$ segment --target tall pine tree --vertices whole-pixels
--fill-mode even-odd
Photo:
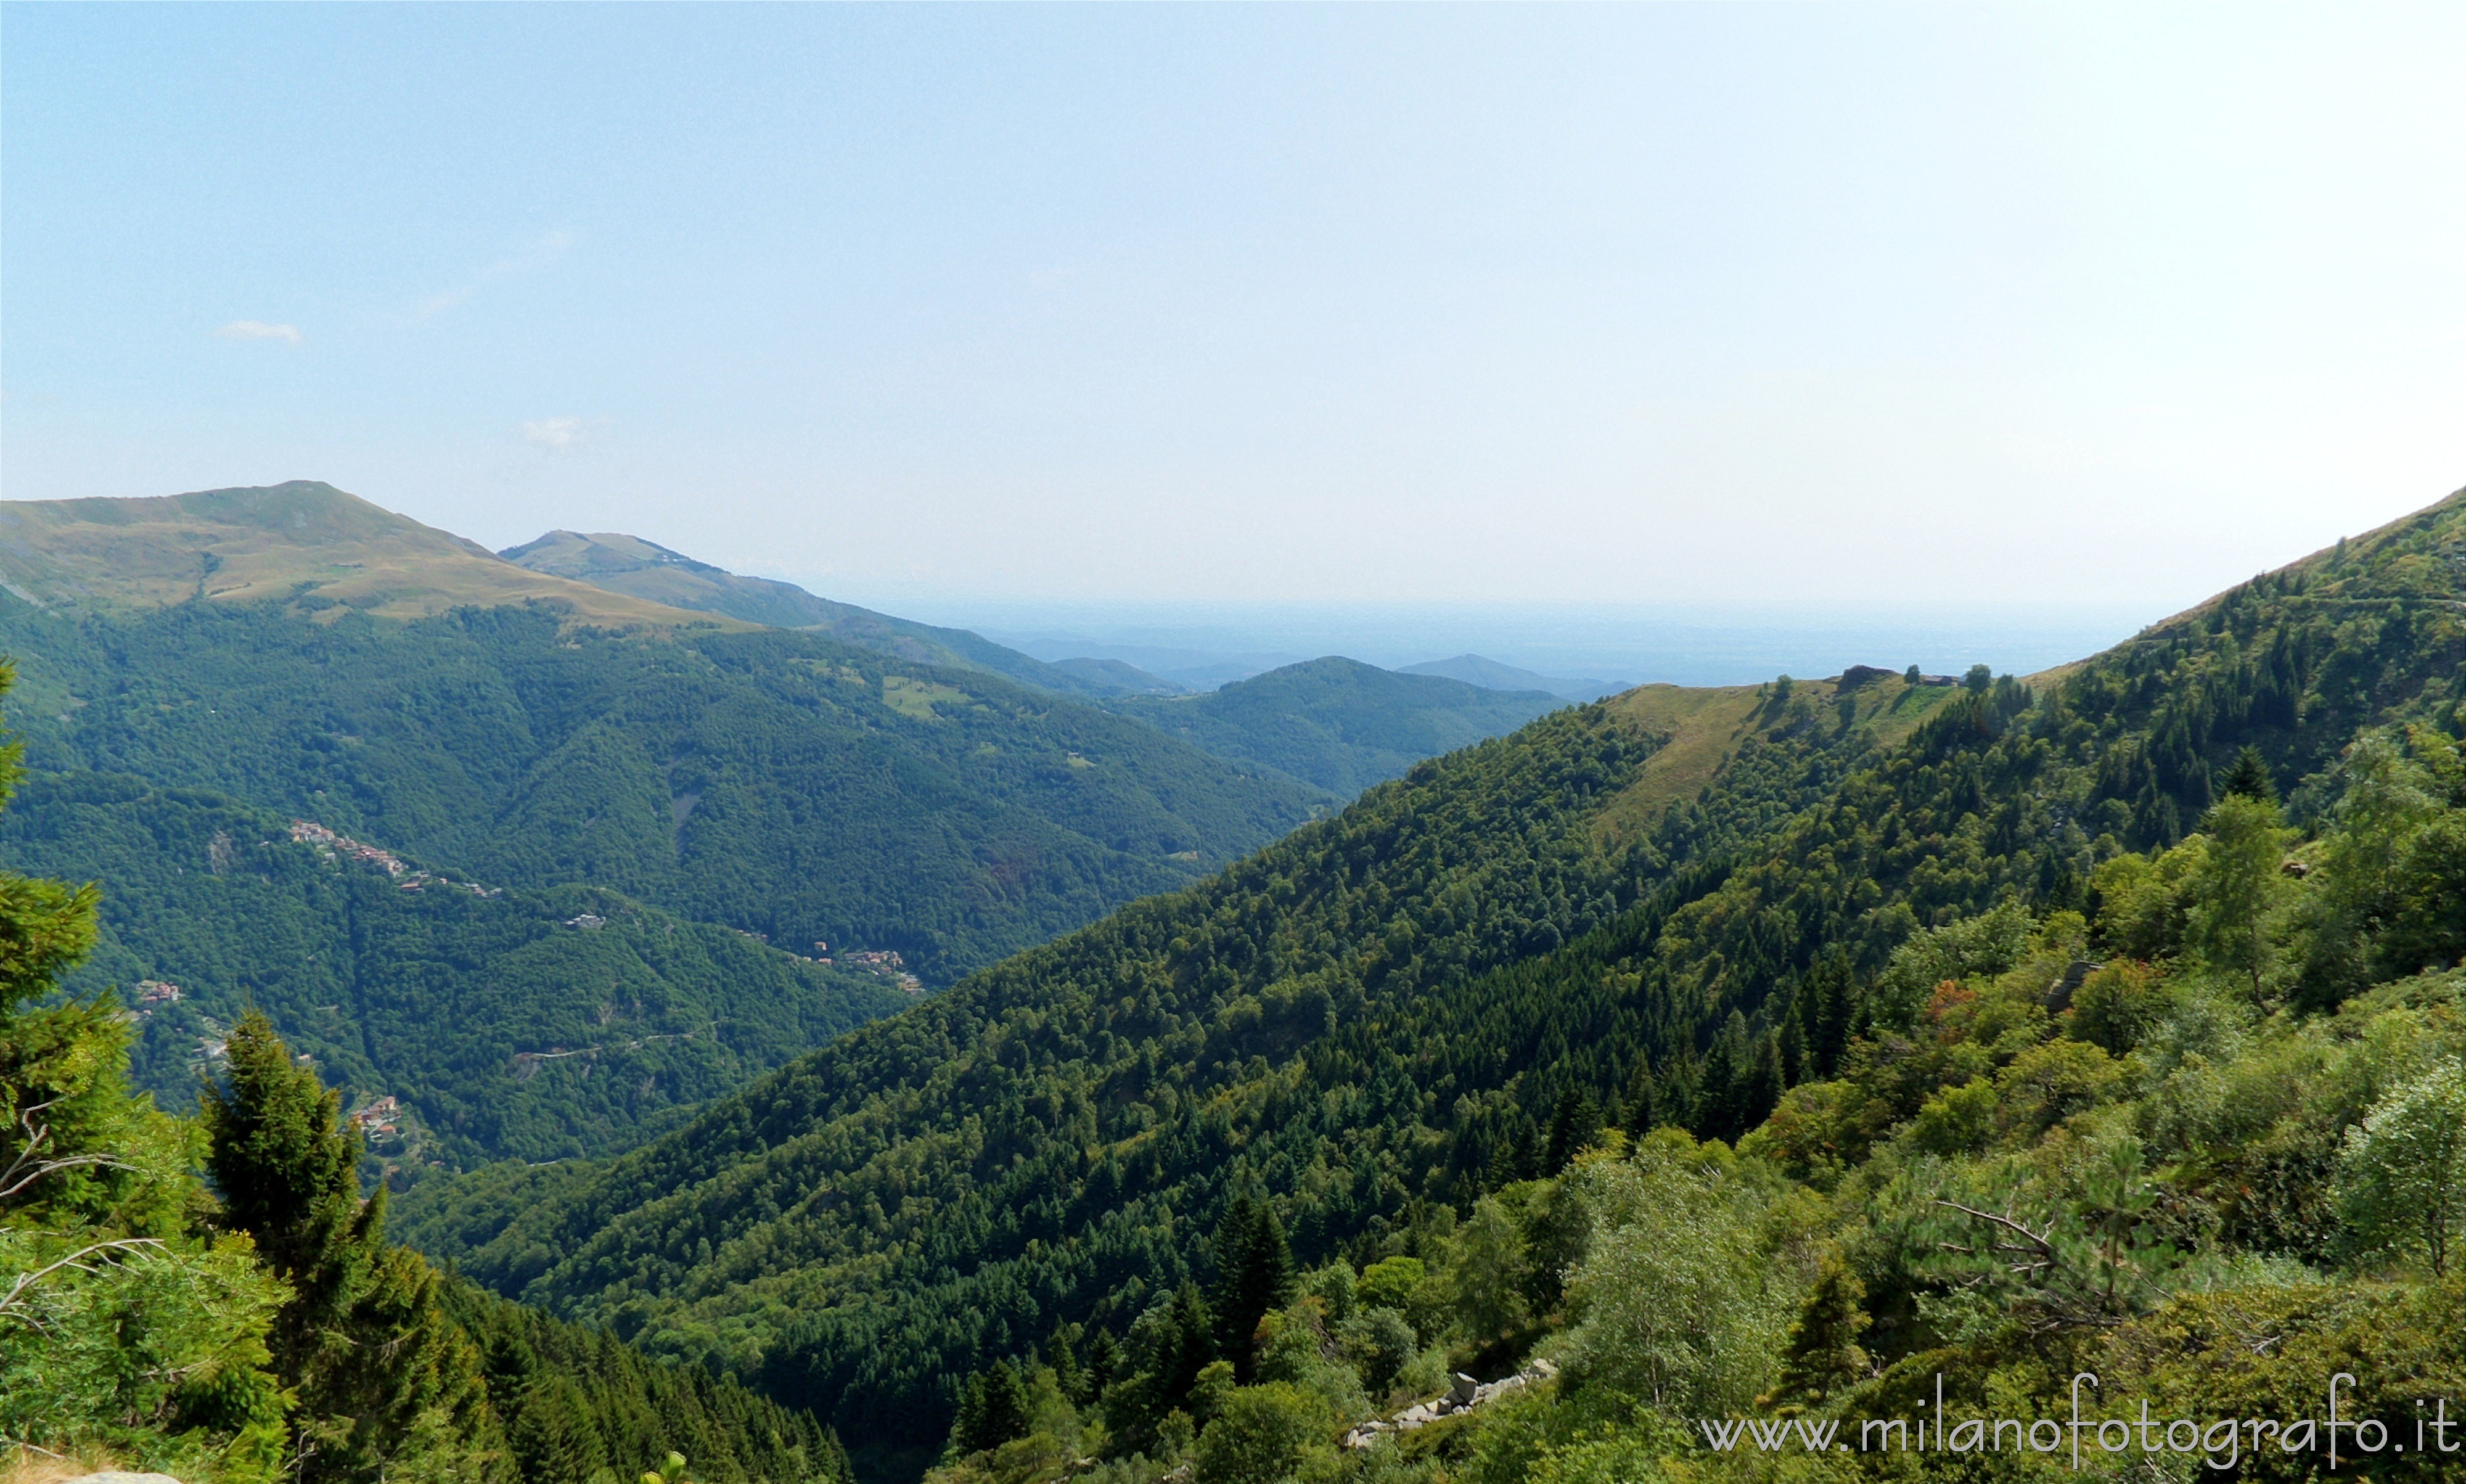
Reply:
[[[358,1189],[359,1135],[341,1115],[339,1096],[293,1058],[263,1014],[251,1011],[227,1039],[227,1075],[204,1091],[203,1114],[210,1140],[206,1167],[224,1203],[223,1225],[252,1237],[262,1261],[293,1289],[270,1335],[275,1369],[299,1399],[291,1422],[295,1470],[302,1484],[360,1484],[416,1465],[426,1471],[488,1481],[510,1477],[502,1437],[489,1407],[476,1352],[439,1306],[437,1275],[417,1254],[384,1245],[384,1190],[364,1201]]]
[[[1232,1203],[1216,1235],[1217,1289],[1212,1306],[1217,1319],[1219,1352],[1233,1363],[1239,1383],[1249,1384],[1255,1366],[1255,1334],[1265,1316],[1292,1301],[1294,1281],[1289,1248],[1284,1228],[1272,1206],[1242,1194]]]

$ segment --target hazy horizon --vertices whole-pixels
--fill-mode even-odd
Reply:
[[[2466,16],[2452,7],[2299,8],[54,7],[12,4],[0,65],[0,420],[8,498],[150,494],[313,476],[501,549],[554,527],[620,530],[880,606],[908,592],[960,602],[1828,603],[2116,604],[2155,615],[2433,501],[2466,480],[2466,112],[2451,103]]]

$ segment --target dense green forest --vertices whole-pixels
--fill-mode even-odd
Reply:
[[[1113,701],[1110,708],[1138,718],[1220,756],[1282,773],[1342,798],[1351,798],[1373,784],[1401,776],[1416,762],[1509,731],[1566,703],[1544,692],[1491,690],[1445,677],[1396,673],[1339,657],[1329,657],[1274,669],[1199,696],[1169,698],[1142,697]]]
[[[106,884],[96,952],[63,982],[78,996],[116,985],[140,1017],[132,1048],[134,1083],[171,1108],[191,1098],[207,1053],[249,1007],[262,1011],[356,1110],[389,1096],[403,1106],[380,1120],[393,1131],[372,1138],[372,1157],[402,1174],[501,1158],[543,1160],[622,1149],[668,1113],[729,1090],[857,1024],[905,1007],[911,998],[887,977],[772,950],[732,930],[693,923],[594,887],[524,890],[397,862],[401,873],[290,833],[288,821],[198,791],[154,789],[127,776],[69,773],[30,777],[0,822],[0,858],[31,873]]]
[[[1251,776],[1141,724],[987,675],[931,669],[812,635],[777,632],[640,635],[571,627],[551,606],[468,609],[401,623],[315,602],[191,603],[142,615],[11,609],[0,638],[21,665],[20,725],[36,769],[129,774],[159,787],[211,789],[501,883],[604,886],[692,918],[761,933],[779,946],[891,950],[937,984],[1253,850],[1321,809],[1326,797],[1281,778]]]
[[[617,1484],[648,1466],[732,1484],[846,1481],[847,1458],[829,1430],[724,1378],[655,1363],[604,1334],[583,1331],[477,1292],[386,1240],[386,1189],[361,1197],[361,1136],[336,1094],[253,1012],[233,1025],[194,1119],[165,1111],[128,1081],[129,1018],[110,992],[63,996],[61,979],[95,945],[97,888],[0,871],[0,1441],[78,1465],[165,1470],[195,1484],[376,1484],[383,1479]],[[0,803],[17,781],[17,749],[0,754]]]
[[[1695,744],[1648,692],[1551,714],[1515,735],[1433,761],[1206,882],[997,965],[909,1014],[867,1027],[703,1112],[688,1127],[605,1165],[487,1171],[416,1204],[415,1239],[494,1288],[749,1378],[868,1437],[937,1442],[990,1393],[960,1379],[1054,1343],[1071,1325],[1124,1345],[1181,1333],[1176,1366],[1200,1356],[1198,1284],[1222,1276],[1212,1246],[1244,1197],[1267,1206],[1300,1264],[1408,1255],[1614,1126],[1752,1143],[1784,1097],[1864,1075],[1917,1079],[1856,1113],[1885,1144],[1943,1087],[1984,1087],[1955,1111],[2024,1154],[2074,1109],[2051,1092],[2028,1115],[1978,1112],[2008,1064],[2059,1084],[2095,1051],[2119,1066],[2139,1043],[2078,1038],[2050,1015],[1939,1083],[1910,1060],[1944,984],[2012,998],[2004,975],[2147,916],[2156,926],[2123,945],[2203,1016],[2240,974],[2248,1024],[2316,1039],[2356,994],[2458,955],[2454,821],[2424,784],[2398,838],[2354,833],[2359,771],[2387,756],[2407,779],[2447,777],[2466,692],[2466,495],[2241,588],[2087,663],[2029,685],[1977,671],[1952,690],[1876,671],[1765,686],[1699,788],[1671,790]],[[2231,775],[2252,794],[2286,790],[2285,813],[2326,855],[2302,897],[2352,914],[2293,947],[2206,902],[2188,832],[2246,829],[2225,794]],[[1834,1169],[1768,1153],[1747,1167],[1752,1187],[1793,1211],[1820,1203]],[[1155,1407],[1110,1430],[1115,1450],[1177,1446]],[[2146,1067],[2102,1076],[2103,1107],[2155,1107]],[[2436,1018],[2440,981],[2388,994],[2371,1005]],[[2218,851],[2279,867],[2247,829]],[[1674,1418],[1693,1401],[1635,1391]]]

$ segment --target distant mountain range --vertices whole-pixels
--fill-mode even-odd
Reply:
[[[1345,798],[1395,776],[1425,758],[1507,732],[1566,703],[1542,690],[1499,690],[1439,676],[1401,673],[1333,656],[1273,669],[1200,695],[1109,703],[1113,709],[1148,722],[1222,757],[1267,767]]]
[[[717,1094],[846,1026],[907,1003],[892,976],[848,965],[848,952],[889,954],[934,987],[1143,896],[1177,890],[1433,753],[1511,730],[1558,702],[1320,660],[1199,697],[1115,660],[1042,662],[969,632],[912,622],[720,569],[630,535],[554,532],[500,555],[318,483],[149,499],[0,503],[0,641],[19,669],[8,714],[34,774],[0,833],[0,865],[106,884],[102,947],[78,985],[172,983],[181,995],[147,1006],[134,1058],[145,1086],[181,1102],[218,1030],[254,1003],[354,1100],[394,1096],[420,1159],[543,1158],[622,1148],[683,1102]],[[295,821],[430,874],[396,878],[289,838]],[[558,924],[586,914],[628,926],[586,937]]]
[[[746,621],[697,613],[503,561],[475,542],[420,524],[316,482],[292,482],[274,486],[213,490],[161,498],[0,502],[0,569],[7,592],[33,607],[77,611],[158,610],[191,601],[306,603],[319,612],[346,610],[394,620],[435,615],[459,606],[491,607],[541,599],[565,605],[578,620],[620,627],[697,625],[742,629]]]
[[[984,971],[706,1107],[685,1126],[617,1159],[499,1169],[413,1193],[404,1226],[432,1254],[506,1294],[751,1380],[871,1443],[938,1449],[960,1407],[962,1377],[1024,1367],[1047,1397],[1073,1342],[1125,1335],[1105,1428],[1191,1428],[1201,1365],[1221,1351],[1222,1395],[1274,1397],[1343,1352],[1320,1339],[1331,1294],[1367,1303],[1374,1259],[1413,1255],[1402,1351],[1429,1338],[1489,1375],[1580,1313],[1565,1264],[1616,1225],[1633,1232],[1583,1302],[1626,1305],[1504,1422],[1440,1420],[1424,1445],[1382,1440],[1398,1476],[1470,1433],[1498,1478],[1542,1476],[1523,1466],[1545,1437],[1575,1461],[1549,1477],[1633,1477],[1702,1470],[1678,1423],[1633,1401],[1722,1324],[1763,1370],[1720,1381],[1742,1408],[1820,1324],[1857,1362],[1808,1385],[1850,1390],[1867,1417],[1912,1411],[1949,1356],[2018,1394],[2094,1352],[2121,1366],[2182,1354],[2188,1325],[2231,1349],[2247,1315],[2302,1331],[2304,1355],[2457,1354],[2455,1277],[2420,1270],[2438,1338],[2376,1352],[2379,1319],[2327,1318],[2396,1271],[2378,1256],[2356,1290],[2324,1290],[2325,1211],[2343,1131],[2389,1092],[2355,1091],[2373,1055],[2455,1056],[2466,838],[2466,494],[2266,574],[2089,659],[1956,686],[1858,666],[1836,679],[1693,690],[1659,685],[1414,766],[1404,777],[1187,888],[1139,903]],[[1972,1292],[1946,1274],[1942,1190],[1987,1190],[2054,1225],[2125,1208],[2159,1233],[2186,1210],[2226,1260],[2184,1269],[2180,1308],[2063,1311],[2045,1286],[1963,1310],[1957,1344],[1911,1296]],[[2356,902],[2303,920],[2351,935],[2268,983],[2259,1008],[2231,955],[2273,952],[2263,932],[2308,872]],[[1392,681],[1331,661],[1257,690],[1256,709],[1373,695]],[[1058,1429],[979,1456],[952,1477],[1020,1479],[1070,1457]],[[2336,1030],[2295,1033],[2307,990],[2391,979]],[[2226,882],[2238,926],[2202,949],[2173,883]],[[1646,1156],[1594,1166],[1604,1183],[1545,1184],[1607,1121]],[[1260,744],[1239,686],[1195,701],[1144,702]],[[2396,860],[2410,830],[2404,887],[2344,888],[2308,861]],[[1340,1263],[1341,1279],[1283,1311],[1245,1283]],[[2275,829],[2279,794],[2299,823],[2376,832],[2335,855]],[[1339,1477],[1332,1388],[1291,1433]],[[1718,1308],[1794,1263],[1787,1302]],[[2186,999],[2139,998],[2180,948]],[[1230,1365],[1296,1367],[1254,1393],[1229,1387]],[[1196,1285],[1211,1279],[1236,1322],[1211,1334]],[[2219,1416],[2267,1376],[2219,1381]],[[1632,1427],[1622,1451],[1583,1452],[1603,1428]]]
[[[1633,683],[1547,676],[1468,653],[1447,659],[1400,666],[1397,673],[1445,677],[1488,689],[1505,691],[1541,691],[1572,701],[1592,701],[1626,690]]]
[[[823,598],[791,583],[735,574],[633,535],[557,530],[497,554],[519,567],[675,608],[717,614],[753,624],[823,633],[849,643],[917,662],[993,673],[1065,694],[1102,696],[1177,693],[1181,687],[1119,663],[1046,663],[966,630],[937,627]]]

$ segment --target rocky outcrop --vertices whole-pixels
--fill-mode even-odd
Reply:
[[[1380,1437],[1396,1433],[1410,1432],[1438,1420],[1485,1405],[1557,1376],[1557,1367],[1549,1360],[1538,1360],[1511,1376],[1490,1383],[1477,1383],[1471,1376],[1457,1372],[1448,1391],[1440,1397],[1418,1404],[1391,1417],[1376,1419],[1349,1430],[1342,1439],[1346,1449],[1368,1449]]]

